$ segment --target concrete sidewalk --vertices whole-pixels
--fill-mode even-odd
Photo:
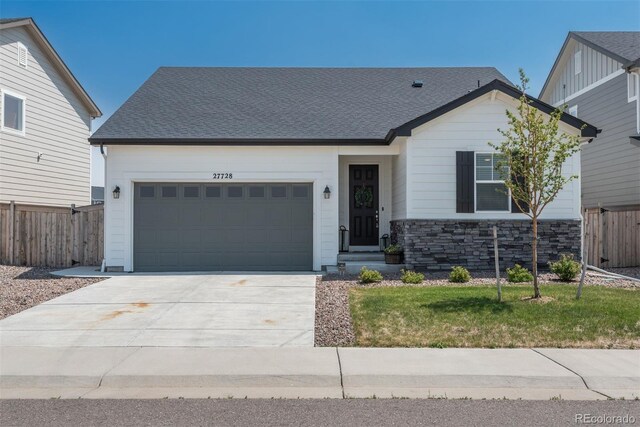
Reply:
[[[361,348],[236,348],[152,347],[1,347],[0,352],[0,398],[179,398],[245,398],[349,398],[353,397],[464,398],[554,399],[585,400],[615,398],[640,399],[640,350],[506,349],[383,349]]]

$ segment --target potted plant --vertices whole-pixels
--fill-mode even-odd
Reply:
[[[401,246],[397,244],[393,244],[384,249],[385,257],[385,264],[401,264],[403,256],[403,251]]]

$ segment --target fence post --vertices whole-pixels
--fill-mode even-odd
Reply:
[[[12,265],[14,264],[15,238],[15,202],[10,200],[9,219],[9,264]]]

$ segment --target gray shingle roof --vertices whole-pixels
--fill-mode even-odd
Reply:
[[[108,140],[159,139],[384,139],[390,130],[458,98],[477,88],[479,83],[485,85],[495,79],[509,81],[493,67],[462,68],[175,68],[161,67],[90,137],[93,143]],[[423,80],[423,88],[411,87],[414,80]]]
[[[16,18],[0,18],[0,24],[4,24],[31,19],[30,17],[20,17]]]
[[[633,61],[640,58],[640,32],[636,31],[618,31],[614,32],[571,32],[579,37],[627,61]]]

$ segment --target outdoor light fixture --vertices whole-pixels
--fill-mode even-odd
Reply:
[[[331,192],[328,186],[328,184],[323,191],[324,197],[325,199],[329,199],[331,195]]]
[[[115,186],[115,188],[113,190],[113,198],[115,199],[119,199],[120,194],[120,190],[119,186]]]

